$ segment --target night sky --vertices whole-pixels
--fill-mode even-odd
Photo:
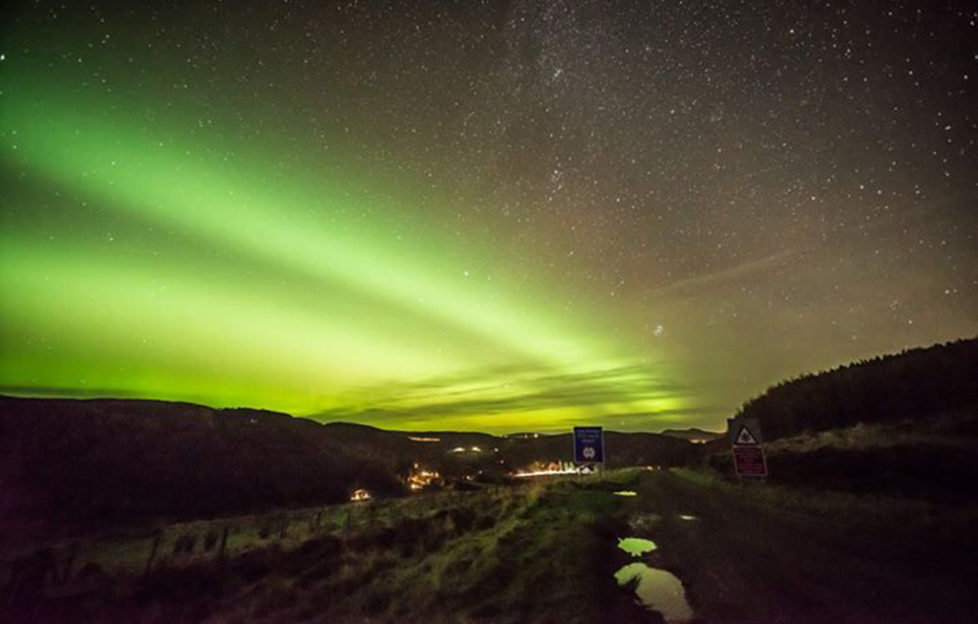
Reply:
[[[34,396],[135,397],[266,408],[391,428],[560,431],[579,423],[630,431],[692,426],[719,428],[739,405],[777,381],[875,355],[978,334],[978,5],[970,1],[611,1],[459,2],[273,2],[247,8],[233,2],[16,3],[5,10],[0,47],[0,393]]]

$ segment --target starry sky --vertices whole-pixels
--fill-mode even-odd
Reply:
[[[871,356],[978,334],[978,8],[973,2],[814,0],[413,2],[217,2],[63,3],[40,0],[7,4],[0,51],[0,392],[25,396],[138,397],[276,409],[325,421],[344,420],[409,430],[560,431],[583,423],[631,432],[691,426],[719,429],[738,406],[777,381]]]

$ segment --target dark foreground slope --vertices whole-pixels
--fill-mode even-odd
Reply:
[[[155,535],[121,535],[115,545],[82,543],[76,550],[69,541],[49,556],[58,572],[34,592],[0,604],[0,622],[28,613],[45,623],[210,624],[251,623],[326,624],[376,622],[419,623],[582,623],[662,622],[658,615],[634,604],[634,585],[617,586],[615,572],[642,564],[670,572],[682,583],[696,623],[790,622],[794,624],[886,622],[890,624],[971,622],[978,604],[972,586],[976,575],[974,509],[952,508],[891,499],[819,494],[804,495],[778,487],[738,487],[696,471],[632,470],[469,492],[452,492],[294,512],[279,530],[264,531],[274,517],[232,518],[165,528]],[[221,525],[234,527],[224,557],[200,547],[201,537]],[[654,540],[656,549],[633,557],[618,548],[618,538],[637,537]],[[174,547],[188,536],[198,547],[178,554]],[[101,572],[92,572],[91,560],[102,561]],[[637,496],[615,496],[625,488]]]
[[[49,558],[57,571],[31,593],[20,590],[0,604],[0,621],[19,621],[28,614],[47,624],[119,623],[150,624],[258,622],[299,623],[425,622],[631,622],[646,618],[626,593],[617,591],[612,575],[616,561],[614,530],[619,500],[608,491],[622,485],[589,479],[427,495],[289,512],[289,521],[274,531],[262,531],[274,518],[224,518],[203,527],[198,523],[166,528],[154,535],[120,535],[114,548],[104,543],[101,557],[92,542],[51,548]],[[233,534],[223,555],[200,547],[201,537],[213,528],[233,526]],[[186,536],[199,538],[189,554],[174,547]],[[0,565],[0,593],[2,597],[4,570]],[[107,549],[117,554],[114,560],[103,555]],[[94,573],[91,561],[102,562]]]

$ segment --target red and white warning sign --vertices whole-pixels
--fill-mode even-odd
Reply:
[[[762,441],[759,422],[755,419],[736,418],[728,420],[728,430],[733,448],[733,455],[736,472],[740,476],[764,477],[768,475],[766,462],[761,442]]]
[[[745,476],[757,476],[762,477],[767,476],[767,468],[763,450],[760,446],[744,446],[740,447],[734,447],[733,451],[736,470],[738,475]]]
[[[760,445],[759,440],[751,432],[747,426],[741,425],[735,440],[735,445]]]

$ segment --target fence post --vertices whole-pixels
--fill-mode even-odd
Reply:
[[[225,559],[227,540],[229,532],[230,526],[229,524],[224,524],[220,543],[218,555],[218,559],[223,562]]]
[[[61,584],[67,583],[70,579],[71,571],[79,549],[79,544],[78,540],[73,540],[70,547],[68,557],[65,563],[60,580]]]
[[[157,530],[154,535],[150,553],[148,559],[145,570],[144,575],[148,575],[151,570],[157,554],[162,538],[162,530]]]

